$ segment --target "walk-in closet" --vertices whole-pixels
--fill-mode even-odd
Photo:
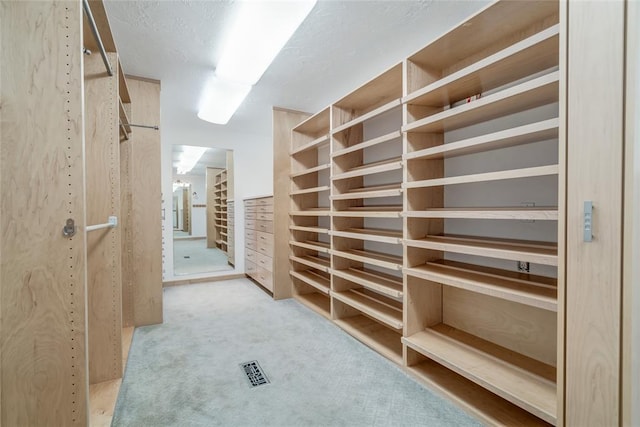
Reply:
[[[636,1],[521,0],[422,2],[301,0],[294,2],[55,0],[0,2],[0,427],[26,426],[233,425],[473,425],[640,426],[640,152],[640,3]],[[269,29],[280,29],[273,48]]]

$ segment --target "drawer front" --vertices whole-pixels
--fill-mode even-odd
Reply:
[[[256,228],[256,221],[254,220],[245,220],[245,229],[255,230]]]
[[[257,208],[257,212],[260,213],[272,213],[273,211],[273,205],[258,205]]]
[[[257,264],[258,260],[257,259],[257,252],[256,252],[253,250],[247,249],[245,252],[245,259],[247,263],[250,263]]]
[[[257,216],[257,212],[245,212],[245,219],[250,220],[255,220]]]
[[[272,274],[270,271],[257,267],[257,276],[256,280],[261,284],[267,289],[272,292],[273,292],[273,287]]]
[[[261,253],[257,253],[256,255],[257,261],[256,263],[259,268],[262,268],[269,271],[272,271],[273,267],[273,262],[272,258]]]
[[[269,221],[257,220],[255,222],[255,229],[259,231],[270,233],[273,233],[273,221]]]
[[[256,240],[259,244],[263,243],[270,247],[274,247],[274,235],[271,233],[264,232],[260,231],[256,231]]]
[[[256,212],[256,220],[265,221],[273,221],[273,213],[262,213],[258,212],[257,214]]]
[[[262,198],[256,199],[256,204],[264,206],[265,205],[273,205],[273,197],[264,197],[266,198]]]
[[[246,206],[245,209],[245,213],[250,212],[257,212],[258,206],[256,205],[252,205],[250,206]]]
[[[263,242],[257,241],[256,244],[256,251],[261,254],[271,257],[273,257],[273,246],[271,245],[267,245],[267,244]]]
[[[257,265],[251,262],[247,261],[245,261],[245,274],[252,276],[257,274]]]
[[[247,229],[245,231],[245,239],[246,241],[250,240],[257,241],[257,230]]]
[[[257,249],[257,244],[256,240],[245,240],[245,247],[253,251],[256,251]]]
[[[245,200],[244,203],[245,207],[252,206],[258,205],[257,204],[257,199],[247,199],[249,200]]]

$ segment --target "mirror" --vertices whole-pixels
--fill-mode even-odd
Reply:
[[[233,203],[233,151],[229,150],[183,145],[172,145],[173,181],[172,207],[174,275],[180,276],[234,269],[233,228],[233,220],[229,221],[227,212]]]

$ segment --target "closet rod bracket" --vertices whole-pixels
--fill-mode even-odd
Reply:
[[[76,228],[74,220],[72,218],[68,218],[66,221],[62,231],[63,236],[68,237],[72,237],[74,236],[76,232]]]

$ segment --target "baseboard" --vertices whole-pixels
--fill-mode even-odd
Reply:
[[[236,279],[241,278],[246,278],[245,274],[241,273],[237,274],[222,275],[207,277],[198,278],[167,281],[163,282],[163,288],[184,285],[195,284],[200,283],[220,281]]]

